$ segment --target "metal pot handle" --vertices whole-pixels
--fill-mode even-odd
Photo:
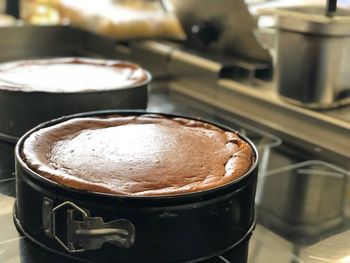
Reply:
[[[108,222],[105,223],[101,217],[90,217],[88,209],[83,209],[72,202],[68,201],[62,203],[54,208],[53,200],[45,197],[43,200],[43,226],[45,235],[56,240],[63,248],[69,252],[80,252],[88,250],[99,249],[103,244],[107,242],[123,248],[130,248],[135,242],[135,227],[131,222],[125,219],[120,219]],[[66,243],[56,234],[56,213],[65,207],[70,207],[67,210],[67,222]],[[76,220],[75,221],[74,216],[78,212],[82,217],[82,221]]]

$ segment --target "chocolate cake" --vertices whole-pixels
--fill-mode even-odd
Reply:
[[[62,93],[83,92],[126,88],[145,81],[150,78],[145,71],[137,65],[132,63],[119,61],[98,59],[78,58],[55,58],[53,59],[27,60],[0,64],[0,89],[4,89],[16,91],[30,92],[34,91],[47,92]]]
[[[89,117],[74,118],[34,132],[24,141],[21,151],[21,157],[30,169],[52,181],[68,187],[88,191],[121,195],[142,196],[164,196],[196,192],[215,188],[226,184],[246,174],[255,162],[254,152],[250,145],[233,132],[223,130],[213,125],[204,122],[183,118],[171,118],[160,115],[145,114],[138,116],[125,116]]]

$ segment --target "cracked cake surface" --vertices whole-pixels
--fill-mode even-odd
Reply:
[[[72,188],[89,191],[122,195],[145,196],[161,196],[191,193],[215,188],[226,184],[247,173],[255,162],[255,155],[250,145],[239,137],[235,132],[225,131],[213,125],[200,121],[183,118],[170,118],[159,115],[146,114],[138,116],[120,116],[114,115],[103,117],[88,117],[74,118],[34,132],[24,141],[21,151],[21,156],[27,166],[38,174],[58,183]]]

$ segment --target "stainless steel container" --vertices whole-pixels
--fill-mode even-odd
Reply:
[[[264,181],[263,189],[262,201],[259,207],[259,220],[266,226],[273,229],[283,235],[293,236],[304,235],[313,235],[341,225],[344,220],[344,213],[345,189],[346,183],[349,173],[346,171],[328,163],[316,160],[311,160],[280,168],[268,172]]]
[[[350,102],[350,11],[339,9],[334,16],[330,17],[325,15],[324,8],[320,7],[298,7],[275,10],[277,28],[275,70],[275,81],[278,93],[284,98],[293,103],[307,107],[319,109],[339,106]]]

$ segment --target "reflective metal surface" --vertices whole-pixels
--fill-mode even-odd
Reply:
[[[350,40],[349,36],[350,20],[350,11],[346,9],[338,9],[331,18],[325,15],[325,7],[319,6],[302,6],[277,9],[268,11],[266,10],[261,13],[262,16],[268,14],[272,15],[275,19],[275,30],[271,29],[263,28],[256,32],[264,46],[268,47],[270,44],[270,50],[274,58],[274,65],[275,85],[278,93],[288,102],[301,106],[314,109],[324,109],[337,107],[350,104],[350,88],[349,84],[350,62]],[[274,39],[274,43],[271,47],[271,42],[267,39]]]
[[[346,222],[343,209],[346,183],[350,174],[349,172],[329,163],[315,160],[307,161],[268,171],[262,186],[264,190],[260,207],[260,217],[263,224],[268,226],[281,234],[296,237],[301,235],[308,236],[313,235],[318,232],[333,228],[339,227]]]
[[[342,36],[334,37],[327,35],[316,35],[312,32],[306,33],[291,31],[280,28],[278,30],[276,44],[277,59],[275,67],[276,84],[279,94],[293,103],[304,106],[317,109],[335,107],[350,103],[350,88],[349,84],[350,66],[350,40],[348,36]]]

